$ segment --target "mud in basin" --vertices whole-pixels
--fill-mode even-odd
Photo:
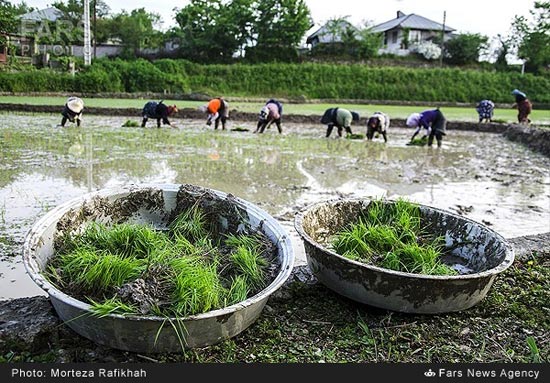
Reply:
[[[59,317],[76,332],[102,345],[135,352],[177,352],[186,349],[208,346],[237,335],[253,323],[260,315],[270,295],[278,289],[290,275],[294,261],[294,254],[289,236],[276,220],[256,205],[226,193],[189,184],[148,184],[105,189],[74,199],[55,208],[34,224],[25,240],[23,254],[25,268],[33,280],[48,294]],[[257,240],[262,250],[256,255],[247,247],[251,240]],[[253,280],[246,268],[253,267],[262,280]],[[124,251],[106,249],[114,242],[122,243]],[[199,227],[208,229],[209,238],[199,237]],[[100,263],[112,272],[97,272]],[[255,256],[259,262],[252,265],[249,260]],[[96,304],[103,296],[110,297],[103,302]],[[200,212],[200,217],[188,215]],[[110,279],[117,283],[106,284]]]
[[[359,217],[366,217],[375,201],[367,199],[340,199],[316,203],[300,211],[295,218],[295,227],[304,243],[308,265],[316,277],[327,287],[340,294],[353,300],[380,308],[409,313],[433,314],[458,311],[470,308],[482,300],[486,295],[498,274],[511,266],[514,260],[514,253],[512,248],[503,237],[486,226],[456,214],[428,206],[417,204],[420,222],[424,230],[441,241],[442,254],[441,261],[454,272],[450,275],[431,275],[420,273],[397,271],[368,262],[364,262],[341,255],[334,250],[333,242],[335,235],[359,220]],[[394,200],[377,201],[385,205],[396,205]]]

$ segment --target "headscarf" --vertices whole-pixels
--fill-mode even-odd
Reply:
[[[262,120],[262,121],[267,119],[270,113],[269,108],[266,106],[265,106],[261,108],[259,115],[259,119]]]
[[[525,93],[522,92],[517,89],[515,89],[512,91],[512,95],[524,97],[522,98],[526,98],[527,97]]]
[[[406,125],[409,127],[417,127],[419,124],[421,116],[420,113],[413,113],[407,118],[406,122]]]
[[[171,105],[167,107],[168,111],[168,115],[171,115],[178,112],[179,111],[176,105]]]

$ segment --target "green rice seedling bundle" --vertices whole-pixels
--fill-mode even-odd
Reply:
[[[46,276],[50,281],[68,294],[88,302],[99,316],[112,313],[153,315],[183,317],[222,308],[245,300],[265,288],[273,277],[268,266],[275,256],[273,244],[263,233],[254,231],[235,234],[215,234],[207,217],[197,206],[193,205],[176,216],[165,230],[158,230],[149,225],[122,223],[109,226],[93,222],[87,225],[78,233],[64,235],[56,244],[56,255],[48,264]]]
[[[373,200],[369,205],[366,211],[357,221],[350,224],[338,232],[332,239],[330,245],[335,252],[347,258],[393,270],[405,272],[432,275],[456,275],[456,271],[441,261],[444,250],[443,238],[430,236],[428,231],[421,225],[421,213],[418,205],[399,198],[396,202],[386,203],[381,200]]]
[[[424,136],[420,138],[416,138],[407,143],[406,145],[411,146],[426,146],[428,142],[428,138],[425,136]]]

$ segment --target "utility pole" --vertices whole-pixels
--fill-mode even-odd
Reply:
[[[443,64],[444,47],[445,31],[446,15],[446,11],[444,11],[443,14],[443,24],[441,35],[440,50],[441,48],[440,61],[440,66],[444,65]]]
[[[93,37],[92,35],[93,43],[93,58],[96,59],[97,51],[97,36],[96,38],[97,32],[97,10],[96,6],[97,4],[97,0],[93,0]]]
[[[84,13],[83,17],[84,27],[84,45],[83,49],[84,57],[84,65],[87,66],[91,65],[91,47],[90,24],[90,7],[89,0],[84,0]]]

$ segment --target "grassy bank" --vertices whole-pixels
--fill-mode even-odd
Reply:
[[[29,70],[12,73],[0,72],[0,92],[77,92],[90,93],[113,92],[164,92],[176,94],[200,93],[214,95],[221,94],[245,97],[256,97],[266,95],[282,98],[333,99],[351,99],[442,102],[476,102],[487,97],[498,103],[510,102],[512,89],[518,88],[526,92],[533,103],[549,103],[550,76],[538,75],[450,68],[373,67],[362,64],[343,65],[323,63],[282,64],[278,63],[251,65],[238,64],[230,65],[201,65],[182,60],[163,59],[150,62],[142,59],[131,61],[98,59],[90,66],[78,72],[73,76],[65,72],[60,73],[50,70]]]
[[[0,361],[18,362],[39,361],[66,362],[214,362],[223,363],[246,362],[285,363],[349,362],[402,362],[406,363],[435,362],[513,362],[526,363],[550,361],[550,326],[548,306],[550,299],[550,253],[543,254],[532,252],[529,256],[515,261],[514,265],[497,277],[486,298],[473,308],[461,312],[438,315],[410,315],[378,309],[353,302],[336,294],[319,284],[311,284],[294,281],[285,286],[269,300],[259,319],[250,327],[238,336],[214,346],[167,355],[141,355],[104,348],[77,336],[65,326],[61,326],[47,349],[31,352],[17,349],[5,350]]]

